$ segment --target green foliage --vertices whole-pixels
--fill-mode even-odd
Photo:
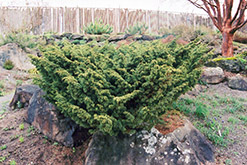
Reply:
[[[6,159],[6,157],[5,156],[1,156],[0,159],[0,163],[4,162]]]
[[[239,121],[239,120],[233,117],[229,117],[228,119],[228,123],[229,122],[233,124],[237,124]]]
[[[175,41],[165,45],[161,41],[145,42],[141,44],[137,42],[127,45],[120,46],[118,49],[112,45],[107,43],[101,46],[88,44],[84,45],[74,45],[66,41],[63,42],[63,46],[54,45],[50,45],[41,49],[43,57],[30,56],[40,75],[40,77],[35,78],[35,83],[41,87],[46,93],[46,98],[58,108],[64,115],[69,117],[81,126],[90,129],[91,134],[98,131],[111,135],[117,135],[120,133],[133,133],[137,130],[144,129],[149,129],[160,121],[160,117],[170,107],[172,102],[177,99],[180,95],[191,89],[197,82],[201,73],[201,67],[208,58],[208,49],[197,40],[185,46],[178,46]]]
[[[3,96],[4,95],[3,90],[4,92],[4,85],[3,81],[0,81],[0,96]]]
[[[10,43],[15,43],[21,48],[24,50],[26,50],[26,48],[28,48],[32,49],[37,47],[38,43],[37,41],[39,37],[37,36],[31,35],[26,32],[20,31],[13,31],[13,32],[0,36],[0,45],[4,45]]]
[[[10,70],[14,68],[14,65],[12,61],[10,60],[6,60],[4,64],[3,63],[3,68],[8,69],[6,70]]]
[[[22,136],[19,137],[19,142],[22,143],[24,142],[24,137]]]
[[[17,108],[20,109],[24,107],[24,104],[20,101],[18,101],[17,104]]]
[[[199,122],[195,122],[194,124],[198,130],[207,136],[209,140],[213,142],[214,144],[227,147],[227,142],[226,138],[228,135],[230,131],[228,127],[223,127],[222,123],[214,119],[211,120],[207,120],[205,123]]]
[[[84,30],[86,34],[93,34],[98,35],[105,34],[109,34],[113,32],[113,28],[109,25],[105,25],[102,20],[95,20],[95,22],[91,22],[91,23],[84,27]]]
[[[206,105],[201,103],[198,103],[196,106],[195,115],[196,113],[197,117],[202,118],[206,118],[207,117],[209,113],[208,109]]]
[[[128,34],[132,35],[139,34],[139,35],[144,34],[147,30],[148,28],[145,24],[145,23],[140,24],[142,23],[138,23],[134,25],[129,27],[129,28],[126,29],[125,33]]]
[[[24,83],[23,82],[22,80],[16,80],[16,86],[20,86]]]
[[[214,144],[225,147],[232,141],[231,137],[234,133],[234,129],[233,125],[238,124],[247,124],[247,116],[244,114],[247,110],[244,104],[247,100],[245,98],[227,97],[220,96],[217,94],[213,95],[213,96],[205,94],[201,94],[195,98],[185,97],[180,98],[180,99],[173,103],[173,109],[179,110],[189,117],[190,119],[201,133],[202,132],[209,140],[211,140]],[[228,136],[231,132],[231,136],[229,138]],[[227,115],[227,118],[224,116]]]
[[[7,147],[7,145],[4,145],[0,147],[0,149],[1,151],[6,149]]]
[[[16,165],[16,161],[15,160],[11,160],[10,163],[10,165]]]
[[[19,129],[22,130],[24,129],[24,123],[23,123],[19,125]]]
[[[239,119],[244,122],[245,125],[247,122],[247,116],[245,115],[241,115],[237,117],[239,118]]]
[[[196,27],[190,26],[184,24],[180,24],[180,25],[175,26],[169,29],[170,28],[164,27],[160,28],[158,33],[164,37],[169,36],[167,35],[172,35],[180,37],[185,40],[188,41],[194,40],[195,38],[200,37],[201,37],[204,42],[204,43],[208,43],[213,44],[211,43],[218,45],[217,41],[215,40],[216,34],[213,30],[207,27],[203,26]]]

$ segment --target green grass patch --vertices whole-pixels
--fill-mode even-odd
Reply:
[[[0,147],[0,149],[1,151],[6,149],[7,147],[7,145],[4,145]]]
[[[191,119],[197,129],[200,131],[210,140],[216,145],[224,147],[232,141],[228,137],[229,133],[234,131],[234,126],[227,126],[230,122],[232,125],[239,124],[242,120],[246,125],[247,121],[247,116],[239,115],[240,112],[244,112],[246,109],[244,104],[247,100],[243,98],[237,98],[222,96],[220,96],[217,94],[210,96],[202,94],[194,98],[182,98],[173,103],[173,109],[176,109],[182,112]],[[226,115],[231,114],[232,116],[227,119],[227,122],[223,121],[222,116]]]
[[[234,117],[229,117],[228,119],[228,123],[229,122],[235,125],[236,124],[240,121]]]

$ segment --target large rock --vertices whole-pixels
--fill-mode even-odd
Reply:
[[[203,72],[201,78],[202,81],[209,84],[217,84],[221,82],[225,79],[225,76],[223,70],[219,67],[205,67],[203,70]]]
[[[228,85],[230,88],[244,91],[247,91],[247,77],[244,77],[239,74],[235,75],[237,76],[229,77],[228,80]]]
[[[58,142],[62,143],[63,145],[71,147],[80,144],[89,137],[88,131],[80,127],[70,119],[65,117],[56,110],[55,106],[48,102],[43,98],[44,93],[39,87],[31,85],[24,85],[26,86],[21,86],[16,89],[16,93],[11,103],[12,107],[19,102],[23,102],[24,104],[28,104],[26,114],[24,117],[25,121],[32,125],[36,128],[43,134],[49,138]]]
[[[220,60],[216,61],[217,65],[218,66],[222,68],[222,69],[227,71],[229,72],[238,73],[242,70],[243,66],[242,67],[243,63],[242,65],[241,62],[236,59],[231,59],[233,60],[229,59],[225,59],[227,60]]]
[[[154,37],[148,35],[144,35],[144,34],[140,36],[136,36],[135,39],[135,40],[139,40],[146,41],[144,40],[148,41],[151,41],[155,39]]]
[[[205,66],[210,67],[219,67],[223,69],[225,71],[231,72],[234,73],[239,73],[243,71],[247,70],[246,68],[246,64],[242,62],[234,57],[232,58],[222,58],[208,61],[205,65]]]
[[[34,68],[34,67],[31,63],[29,58],[26,52],[20,48],[19,48],[17,44],[13,43],[10,43],[0,47],[0,66],[3,66],[5,62],[5,61],[10,60],[14,63],[14,67],[17,69],[22,70],[28,70]]]
[[[99,133],[93,135],[92,139],[86,152],[86,156],[85,165],[98,165],[96,164],[105,165],[173,165],[194,165],[209,164],[214,162],[214,148],[198,130],[188,121],[186,121],[183,127],[177,129],[171,133],[166,135],[161,134],[157,129],[153,128],[150,132],[146,131],[142,131],[130,136],[124,135],[126,136],[116,137],[105,136]]]
[[[108,40],[110,42],[117,42],[123,40],[124,40],[129,36],[122,34],[124,35],[111,35]]]
[[[83,40],[84,36],[85,35],[76,34],[72,34],[71,39],[72,40]]]
[[[12,109],[15,109],[18,105],[20,109],[20,105],[22,107],[28,107],[29,103],[29,101],[32,97],[35,92],[40,89],[38,86],[34,85],[25,85],[17,87],[13,98],[9,105]]]

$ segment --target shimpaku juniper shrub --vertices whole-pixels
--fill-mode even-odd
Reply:
[[[36,67],[40,75],[35,79],[35,83],[39,85],[46,93],[47,100],[56,105],[57,109],[66,116],[69,117],[82,127],[89,128],[91,133],[98,131],[108,135],[129,134],[134,133],[138,130],[151,128],[160,121],[160,116],[170,107],[172,102],[177,99],[180,95],[191,89],[196,84],[201,72],[201,67],[208,58],[209,51],[205,45],[201,44],[198,39],[185,46],[178,46],[175,41],[168,44],[164,44],[159,41],[146,42],[140,43],[136,42],[129,45],[123,45],[118,49],[113,45],[106,43],[102,46],[89,44],[81,45],[74,45],[64,41],[61,46],[55,45],[51,45],[41,48],[42,57],[31,56],[32,62]]]

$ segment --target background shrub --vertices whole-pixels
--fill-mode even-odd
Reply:
[[[133,35],[137,34],[141,35],[145,33],[148,29],[148,26],[145,25],[145,23],[136,23],[135,25],[131,26],[130,27],[126,29],[125,33],[128,34]]]
[[[8,69],[6,70],[10,70],[14,68],[14,65],[12,61],[10,60],[6,60],[4,64],[3,63],[3,68]]]
[[[113,45],[105,43],[103,46],[92,45],[88,44],[82,45],[73,45],[63,40],[63,46],[54,45],[50,45],[41,49],[43,53],[42,57],[31,56],[32,61],[41,75],[35,79],[35,83],[39,85],[47,93],[45,97],[59,109],[64,115],[69,117],[81,126],[86,128],[90,128],[90,132],[100,131],[105,134],[114,135],[121,133],[133,133],[137,130],[144,129],[149,129],[159,122],[160,117],[170,106],[172,102],[195,85],[201,73],[200,67],[207,59],[207,54],[208,50],[205,45],[201,45],[197,40],[183,47],[178,45],[174,42],[166,45],[159,41],[137,43],[133,43],[129,45],[123,45],[117,49]]]
[[[113,28],[109,25],[105,25],[102,20],[95,20],[95,22],[91,22],[91,23],[84,27],[84,30],[86,34],[93,34],[98,35],[105,34],[109,34],[113,32]]]
[[[4,84],[3,81],[0,81],[0,96],[1,96],[5,95],[3,93],[4,88]]]
[[[14,31],[0,36],[0,46],[10,43],[14,43],[18,45],[18,46],[24,50],[26,50],[26,48],[34,49],[37,48],[38,45],[40,41],[37,41],[41,39],[40,38],[39,36],[31,35],[26,32],[20,31]]]

